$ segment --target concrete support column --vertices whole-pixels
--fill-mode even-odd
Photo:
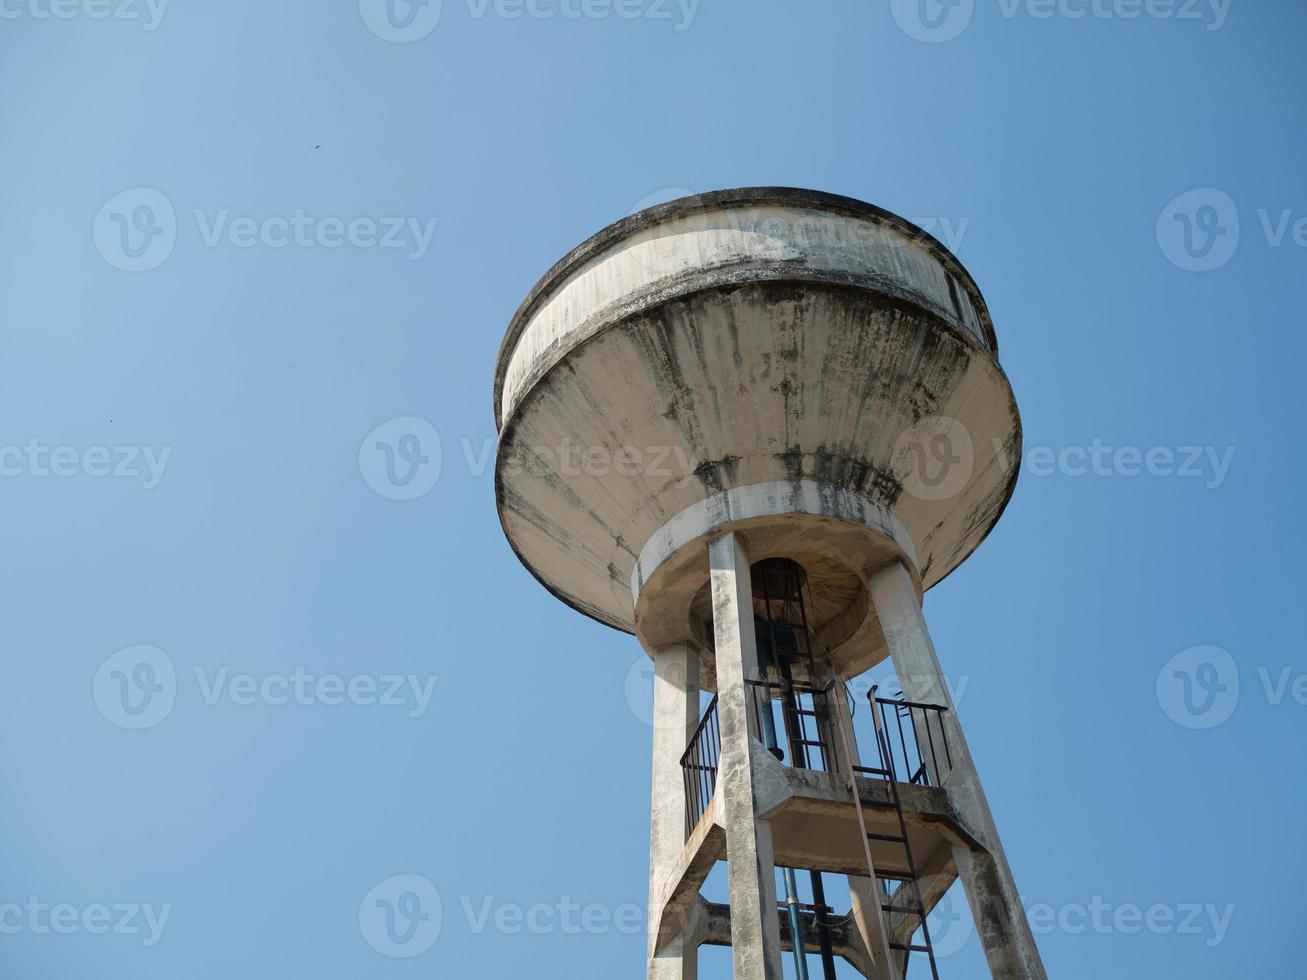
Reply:
[[[783,980],[771,829],[768,822],[758,817],[755,803],[752,743],[758,738],[757,692],[744,682],[758,677],[749,559],[733,532],[713,539],[709,546],[721,751],[718,785],[724,807],[729,888],[733,970],[734,980]]]
[[[657,651],[654,656],[653,743],[650,873],[650,925],[648,980],[696,980],[698,943],[693,922],[684,922],[679,939],[655,953],[656,930],[663,894],[669,875],[678,863],[686,840],[686,792],[680,761],[699,720],[699,657],[697,651],[685,644]]]
[[[912,578],[901,564],[897,562],[870,575],[868,585],[905,698],[948,707],[941,719],[948,741],[953,766],[943,781],[954,811],[986,850],[981,853],[959,848],[956,861],[992,976],[1006,980],[1046,980],[1046,974],[1009,867],[968,746],[924,620]]]

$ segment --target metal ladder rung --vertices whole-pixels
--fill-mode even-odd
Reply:
[[[890,774],[888,770],[862,766],[853,766],[850,768],[859,773],[872,774],[876,775],[889,776]]]
[[[868,832],[866,836],[870,839],[887,842],[900,843],[906,843],[907,839],[904,837],[896,835],[888,835]]]
[[[925,945],[907,944],[897,943],[891,941],[888,945],[893,949],[897,950],[915,952],[931,952],[931,948]]]
[[[881,909],[885,911],[922,916],[926,914],[924,910],[918,906],[898,906],[890,903],[888,904],[882,904]]]
[[[916,880],[914,875],[908,871],[886,870],[877,867],[876,872],[876,877],[910,883]]]

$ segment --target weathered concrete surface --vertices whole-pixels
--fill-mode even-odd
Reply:
[[[807,615],[819,648],[827,650],[831,666],[842,676],[856,676],[888,656],[864,583],[871,571],[902,559],[914,568],[912,543],[894,515],[870,498],[834,484],[805,480],[734,487],[690,506],[656,531],[640,552],[632,585],[637,634],[648,650],[688,642],[705,648],[701,670],[705,689],[715,689],[715,671],[710,653],[711,607],[708,583],[707,540],[730,530],[735,533],[754,561],[777,555],[796,561],[804,567],[810,600]],[[831,679],[823,675],[817,686]]]
[[[686,794],[680,759],[697,725],[699,712],[698,653],[689,647],[683,645],[659,650],[654,658],[652,801],[650,847],[650,910],[658,908],[669,877],[677,869],[687,837],[685,822]],[[683,920],[675,941],[658,946],[658,924],[650,920],[648,980],[693,980],[697,975],[697,938],[689,921]]]
[[[669,867],[658,896],[650,901],[650,936],[653,952],[660,952],[689,935],[695,909],[700,901],[700,889],[715,864],[726,858],[726,838],[721,800],[718,796],[706,816],[693,831],[678,860]]]
[[[857,933],[844,920],[847,916],[835,915],[827,925],[833,953],[844,959],[865,976],[871,976],[866,952]],[[717,903],[704,903],[705,925],[702,941],[705,945],[731,946],[730,920],[730,906]],[[801,924],[805,949],[810,952],[819,948],[820,942],[814,914],[801,911]],[[781,948],[786,952],[793,951],[793,938],[787,911],[777,911]]]
[[[806,191],[762,187],[702,195],[654,208],[604,230],[568,255],[536,285],[509,327],[495,373],[495,410],[501,436],[496,465],[496,499],[505,535],[524,565],[556,596],[603,623],[637,634],[661,666],[655,727],[650,899],[650,977],[684,980],[695,976],[695,946],[722,931],[721,911],[706,906],[698,892],[713,863],[729,856],[730,932],[736,978],[781,980],[782,936],[775,895],[775,863],[847,874],[855,908],[879,901],[847,832],[855,811],[849,789],[827,775],[782,768],[761,748],[749,679],[757,676],[749,561],[782,555],[804,564],[813,593],[809,624],[835,675],[849,677],[890,654],[909,698],[951,706],[920,611],[920,594],[965,560],[991,530],[1011,495],[1020,457],[1020,422],[984,302],[969,276],[943,246],[906,222],[862,202]],[[955,713],[944,713],[955,757],[941,788],[902,787],[910,839],[926,875],[924,898],[933,905],[956,873],[964,881],[994,977],[1042,978],[1044,973]],[[717,792],[706,815],[685,841],[683,785],[674,765],[694,723],[692,686],[718,690],[721,755]],[[883,941],[906,937],[914,923],[892,915],[870,936],[863,914],[841,940],[851,951],[881,948],[881,957],[863,960],[863,973],[885,977],[890,965]],[[870,824],[895,820],[885,785],[861,779],[856,787]],[[878,869],[898,867],[888,854],[875,854]],[[929,474],[932,455],[947,471]]]
[[[940,719],[948,736],[952,765],[943,782],[953,812],[979,846],[954,848],[954,855],[993,978],[1008,980],[1042,980],[1047,977],[973,761],[923,616],[912,578],[900,565],[891,565],[872,576],[868,585],[906,699],[947,706]]]
[[[777,766],[787,782],[788,797],[776,803],[776,793],[767,796],[776,864],[855,876],[866,873],[866,862],[851,797],[841,778],[834,774]],[[954,844],[968,844],[971,840],[964,827],[959,826],[944,789],[902,784],[899,789],[914,853],[924,856],[940,849],[950,850]],[[897,821],[888,787],[881,779],[859,778],[858,783],[868,831],[886,834],[897,834]],[[904,862],[902,847],[888,842],[877,842],[872,848],[878,869],[903,870]]]
[[[733,977],[737,980],[783,980],[776,909],[775,875],[770,824],[760,818],[753,785],[752,745],[758,742],[757,720],[748,703],[755,695],[745,682],[758,676],[749,559],[733,534],[726,534],[710,544],[721,750],[718,784],[725,827],[732,920]]]
[[[773,759],[758,742],[751,740],[754,812],[769,824],[774,864],[849,875],[853,914],[851,943],[858,949],[865,976],[891,978],[887,968],[866,950],[882,948],[877,938],[879,926],[872,905],[873,888],[865,876],[865,859],[852,798],[845,784],[830,773],[790,768]],[[921,878],[919,883],[927,910],[934,908],[958,876],[957,861],[985,863],[980,844],[963,825],[944,788],[901,784],[900,794]],[[720,782],[717,796],[662,884],[661,894],[651,900],[652,924],[657,934],[655,949],[678,949],[683,935],[702,935],[702,923],[692,918],[700,903],[699,890],[716,861],[727,859]],[[869,830],[889,834],[898,832],[890,790],[883,780],[858,777],[859,794]],[[891,941],[906,943],[919,924],[916,917],[890,913],[887,925]],[[902,849],[882,841],[873,848],[880,868],[902,868]]]
[[[637,560],[651,535],[689,507],[737,487],[814,481],[860,494],[887,510],[905,531],[927,589],[963,560],[989,532],[1010,494],[1019,457],[1019,421],[982,298],[971,279],[941,245],[903,221],[860,202],[806,191],[755,189],[705,195],[653,209],[606,230],[571,254],[543,279],[514,318],[496,372],[496,412],[502,428],[495,480],[501,521],[515,552],[546,587],[574,607],[622,630],[635,631],[632,583]],[[956,418],[968,437],[948,494],[916,492],[909,472],[928,437],[913,426],[933,418]]]

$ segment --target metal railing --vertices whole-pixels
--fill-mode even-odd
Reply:
[[[878,688],[873,686],[868,695],[880,768],[857,766],[858,773],[918,785],[939,785],[952,769],[951,749],[942,719],[946,706],[876,696]],[[795,740],[787,739],[787,726],[803,726],[797,741],[803,752],[803,758],[786,760],[794,767],[828,770],[834,761],[829,746],[825,744],[819,724],[811,740],[804,719],[816,720],[828,698],[839,697],[839,688],[830,684],[824,690],[790,683],[797,708],[788,710],[771,694],[782,689],[782,685],[762,680],[747,680],[748,705],[756,731],[762,734],[770,723],[780,746],[793,746]],[[712,697],[681,758],[686,804],[686,833],[691,834],[711,804],[720,765],[721,741],[717,696]]]
[[[873,686],[867,695],[872,714],[882,769],[894,780],[917,785],[939,785],[952,769],[951,750],[942,717],[948,707],[899,699],[880,698],[876,695],[877,687]]]
[[[835,760],[832,750],[825,737],[826,699],[835,689],[832,684],[820,689],[798,683],[748,679],[746,683],[749,705],[756,730],[765,743],[769,735],[776,745],[775,756],[793,767],[827,772]]]
[[[689,741],[687,748],[681,757],[686,803],[686,831],[687,837],[692,833],[709,806],[715,789],[720,760],[721,741],[718,714],[718,697],[714,696]]]

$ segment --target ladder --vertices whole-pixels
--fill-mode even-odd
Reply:
[[[850,733],[845,732],[845,717],[840,713],[839,734],[843,743],[846,778],[854,799],[860,832],[865,838],[863,847],[878,906],[877,912],[883,944],[882,952],[894,975],[905,978],[911,953],[926,953],[933,980],[939,980],[916,863],[910,843],[890,747],[880,714],[876,710],[876,686],[868,694],[876,735],[881,768],[852,764]],[[899,834],[881,834],[868,831],[855,773],[881,777],[888,785],[897,820]],[[896,844],[902,846],[905,867],[901,869],[876,869],[871,850],[871,842]],[[910,930],[904,943],[895,941],[890,931],[887,913],[916,917],[919,921],[922,942],[913,944],[911,938],[917,930]],[[898,883],[891,892],[889,882]]]

